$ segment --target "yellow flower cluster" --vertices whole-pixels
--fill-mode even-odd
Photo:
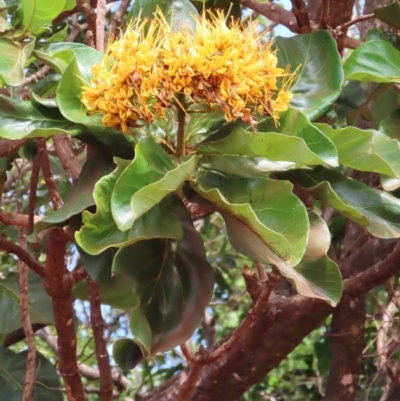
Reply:
[[[103,112],[103,123],[107,126],[116,126],[126,133],[139,122],[152,122],[156,115],[164,117],[164,110],[171,106],[178,92],[191,97],[193,101],[208,103],[223,109],[227,122],[239,118],[250,124],[256,124],[254,117],[255,111],[278,118],[278,112],[286,110],[292,96],[288,88],[294,76],[281,68],[277,68],[277,58],[271,51],[269,44],[263,45],[261,36],[257,32],[257,26],[254,22],[245,27],[237,22],[232,22],[228,28],[223,14],[197,17],[197,31],[184,29],[179,32],[172,32],[159,12],[153,20],[136,21],[129,26],[123,37],[110,45],[102,63],[93,67],[94,76],[89,87],[84,87],[82,101],[89,113]],[[283,84],[278,88],[278,78],[282,78]]]

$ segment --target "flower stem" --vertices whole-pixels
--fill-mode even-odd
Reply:
[[[176,99],[178,101],[176,102],[178,122],[177,139],[176,152],[176,156],[179,158],[185,155],[185,125],[186,113],[184,109],[183,102],[184,104],[184,95],[179,93]]]

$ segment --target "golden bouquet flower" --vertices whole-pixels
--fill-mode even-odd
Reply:
[[[271,51],[271,45],[262,43],[262,35],[257,33],[257,25],[253,22],[246,27],[232,20],[228,27],[224,16],[221,12],[216,15],[200,16],[196,17],[197,29],[193,31],[186,29],[173,33],[160,12],[151,20],[136,20],[130,24],[122,38],[110,44],[103,62],[93,67],[93,77],[89,86],[83,88],[82,101],[89,113],[103,112],[103,123],[107,126],[116,126],[126,133],[140,122],[151,123],[156,115],[164,117],[165,109],[171,107],[178,94],[189,95],[194,102],[207,103],[223,110],[227,122],[239,118],[252,125],[256,123],[254,116],[255,111],[278,118],[278,112],[286,110],[292,96],[288,88],[293,80],[294,74],[289,74],[287,70],[277,67],[277,59],[275,53]],[[282,83],[278,86],[279,77]]]

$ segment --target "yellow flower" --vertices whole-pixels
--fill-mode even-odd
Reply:
[[[161,13],[159,11],[153,20],[135,21],[129,25],[123,37],[111,44],[101,65],[93,66],[93,75],[90,87],[84,87],[82,101],[89,113],[103,112],[103,123],[107,126],[116,126],[126,133],[139,123],[153,121],[156,114],[164,118],[164,110],[172,105],[173,101],[179,93],[189,96],[194,102],[208,103],[222,109],[228,122],[238,118],[250,124],[256,124],[255,111],[278,118],[278,112],[286,110],[292,95],[288,88],[294,77],[283,69],[277,67],[277,59],[269,44],[262,44],[262,36],[258,34],[256,22],[245,27],[232,20],[228,27],[222,11],[214,15],[197,17],[197,29],[193,31],[184,28],[179,32],[172,32]]]

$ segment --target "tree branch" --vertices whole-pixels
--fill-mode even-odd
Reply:
[[[4,139],[0,140],[0,157],[2,157],[6,156],[10,154],[24,145],[27,141],[27,139],[13,140]]]
[[[306,33],[311,32],[310,22],[308,14],[307,7],[303,0],[291,0],[292,6],[292,12],[295,17],[296,18],[299,29],[299,33]]]
[[[114,13],[110,20],[110,33],[111,37],[116,37],[117,35],[117,30],[121,25],[123,16],[124,16],[128,9],[131,2],[131,0],[122,0],[117,11]]]
[[[88,276],[86,280],[89,294],[90,310],[90,320],[93,332],[95,347],[95,353],[98,365],[100,377],[100,399],[103,401],[112,401],[113,397],[113,385],[111,373],[111,369],[109,357],[106,344],[104,337],[104,323],[101,311],[101,295],[99,286]]]
[[[28,254],[26,250],[10,241],[1,236],[0,237],[0,249],[12,254],[16,255],[19,259],[27,264],[29,268],[42,277],[44,277],[44,267],[38,262]]]
[[[359,299],[350,299],[346,298],[341,301],[333,313],[332,330],[331,334],[332,348],[332,360],[326,390],[324,401],[335,401],[339,399],[342,401],[354,401],[356,398],[358,380],[361,368],[362,355],[364,343],[365,307],[364,297],[362,295]]]
[[[40,149],[39,149],[36,155],[33,163],[30,181],[29,187],[28,216],[28,236],[33,232],[34,224],[34,217],[36,197],[37,188],[41,163],[41,159],[43,155]]]
[[[10,225],[20,227],[27,228],[29,224],[29,218],[27,215],[16,213],[7,212],[2,209],[0,209],[0,222],[6,225]],[[34,222],[41,220],[41,217],[37,216],[34,216]]]
[[[28,284],[27,265],[21,260],[18,261],[19,271],[18,279],[19,297],[19,301],[20,305],[23,329],[27,341],[28,351],[26,365],[26,371],[22,401],[31,401],[32,394],[36,370],[36,354],[34,336],[29,313],[28,288]],[[26,250],[26,239],[23,233],[23,229],[19,227],[18,232],[19,242],[22,249]]]
[[[51,171],[46,142],[45,138],[37,138],[35,142],[37,143],[38,149],[42,152],[41,163],[44,180],[45,180],[53,206],[54,210],[59,209],[62,205],[62,201],[60,196],[55,182],[54,177]]]
[[[73,151],[71,142],[70,138],[65,134],[53,136],[53,141],[57,155],[58,156],[62,166],[69,174],[74,182],[78,177],[82,168],[80,164]]]
[[[96,25],[96,49],[101,52],[104,53],[104,45],[105,39],[104,41],[105,20],[105,16],[107,11],[106,4],[106,0],[98,0],[97,3]]]
[[[58,356],[58,348],[56,339],[48,328],[44,328],[37,335],[45,341],[50,347],[53,352]],[[99,371],[94,369],[83,363],[79,363],[79,370],[81,375],[89,380],[98,381],[100,380],[100,376]],[[127,377],[118,373],[114,373],[112,376],[113,383],[121,392],[133,386]]]
[[[79,371],[76,353],[76,338],[74,326],[74,319],[72,285],[65,264],[65,258],[68,236],[61,228],[55,227],[50,230],[46,251],[46,262],[44,284],[47,293],[51,296],[56,329],[58,335],[59,367],[60,373],[64,380],[69,401],[87,401]]]
[[[299,27],[295,17],[291,12],[284,9],[278,5],[271,2],[261,3],[256,0],[241,0],[242,5],[251,9],[263,15],[269,19],[275,22],[283,25],[293,32],[298,34],[299,30]]]

